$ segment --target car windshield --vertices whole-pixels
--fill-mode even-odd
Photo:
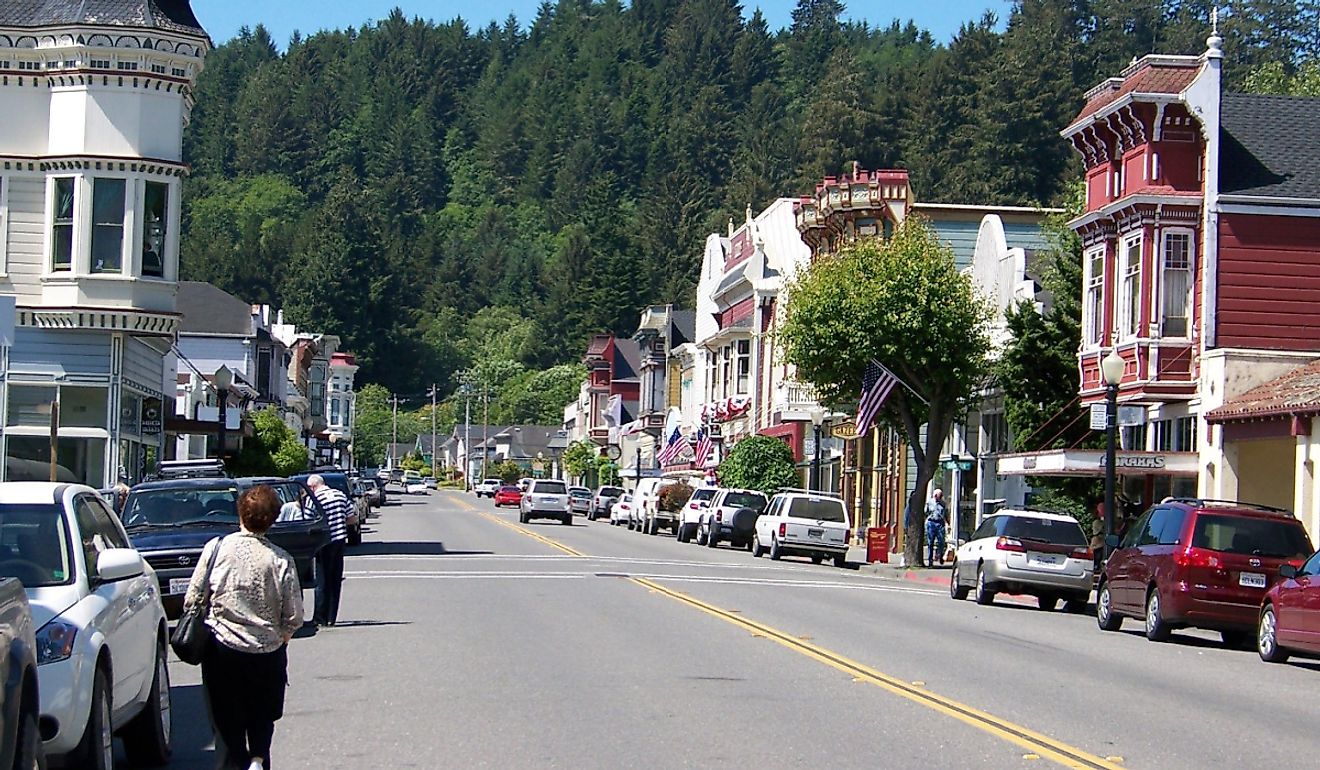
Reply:
[[[541,494],[566,494],[566,487],[562,482],[544,481],[536,484],[535,491]]]
[[[0,578],[18,578],[26,588],[31,588],[69,584],[73,578],[73,565],[65,519],[61,506],[53,504],[0,504]]]
[[[1197,518],[1191,545],[1195,547],[1235,554],[1280,557],[1290,557],[1312,553],[1311,544],[1302,526],[1294,520],[1208,514],[1202,513]]]
[[[690,500],[693,501],[700,501],[713,499],[716,489],[707,487],[709,488],[700,488],[693,491]]]
[[[589,498],[591,494],[590,490],[579,488],[570,489],[571,496],[578,498]]]
[[[605,486],[598,489],[598,494],[602,497],[618,497],[624,492],[620,487]]]
[[[846,522],[845,509],[839,500],[800,497],[792,500],[787,516],[804,519],[837,522]]]
[[[130,492],[121,517],[126,528],[179,526],[201,523],[225,523],[236,524],[238,520],[235,503],[237,492],[235,487],[217,488],[185,488],[138,490]]]
[[[504,493],[518,493],[521,491],[515,486],[506,485],[500,487],[498,491]]]
[[[747,508],[762,512],[767,505],[766,499],[759,495],[743,492],[731,492],[724,497],[723,505],[728,507],[737,508]]]
[[[1074,521],[1015,516],[1008,516],[1002,531],[1003,536],[1019,539],[1061,545],[1083,546],[1088,542],[1079,524]]]

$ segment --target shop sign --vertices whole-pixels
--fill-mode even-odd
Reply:
[[[830,428],[830,434],[835,437],[846,440],[854,440],[859,436],[857,423],[850,421],[835,425]]]
[[[1154,454],[1143,454],[1141,455],[1117,455],[1115,462],[1115,468],[1121,468],[1143,470],[1159,470],[1166,467],[1166,459],[1164,455]],[[1103,455],[1099,463],[1102,468],[1106,466],[1106,459]]]
[[[142,403],[141,423],[140,430],[142,435],[158,435],[162,432],[163,426],[162,403],[161,399],[148,397],[144,399]]]

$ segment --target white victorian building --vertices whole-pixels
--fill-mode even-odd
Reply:
[[[14,298],[17,309],[12,344],[2,352],[4,480],[61,478],[105,487],[120,477],[139,479],[151,459],[162,455],[162,401],[175,392],[175,371],[164,362],[180,324],[176,308],[181,178],[188,172],[182,156],[182,133],[192,105],[192,89],[211,43],[184,0],[159,3],[154,0],[5,0],[0,9],[0,294]],[[57,453],[52,463],[49,434],[53,423],[58,431]]]

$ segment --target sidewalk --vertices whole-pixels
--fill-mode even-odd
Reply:
[[[848,558],[851,563],[859,564],[859,571],[867,572],[889,578],[931,585],[947,586],[950,579],[950,565],[929,568],[917,567],[903,567],[886,563],[866,563],[866,547],[853,545],[849,550]]]

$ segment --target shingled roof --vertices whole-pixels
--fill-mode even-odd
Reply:
[[[89,25],[156,29],[205,36],[206,32],[198,21],[187,0],[4,0],[0,5],[0,27],[14,27],[31,28],[82,24]]]
[[[1308,415],[1320,415],[1320,359],[1254,388],[1205,414],[1207,421],[1214,423]]]
[[[1125,69],[1120,77],[1110,78],[1090,90],[1086,96],[1087,102],[1072,123],[1074,125],[1102,111],[1129,95],[1156,94],[1169,95],[1178,94],[1194,80],[1199,70],[1199,60],[1194,57],[1183,57],[1148,55]]]
[[[182,315],[179,331],[183,334],[253,336],[252,305],[208,282],[180,281],[175,305]]]
[[[1320,98],[1288,96],[1227,93],[1222,96],[1221,125],[1220,193],[1228,195],[1320,199]]]

